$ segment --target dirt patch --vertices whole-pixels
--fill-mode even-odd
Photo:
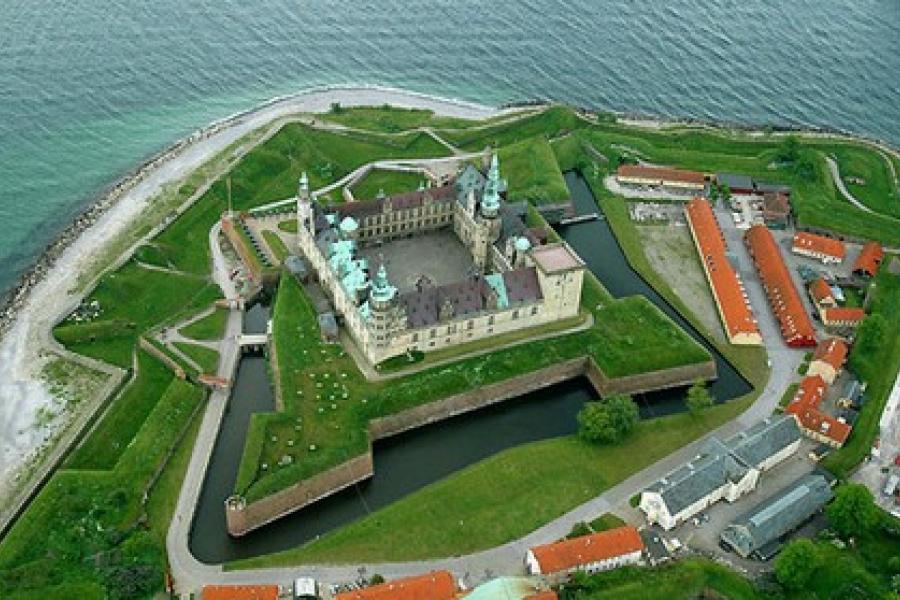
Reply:
[[[637,226],[644,251],[653,268],[668,284],[717,340],[725,341],[724,335],[715,305],[687,226],[674,225],[662,226]]]

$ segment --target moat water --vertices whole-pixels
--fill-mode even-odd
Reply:
[[[146,157],[205,124],[277,96],[318,85],[359,82],[383,84],[492,104],[541,96],[594,108],[761,123],[811,124],[840,127],[900,142],[900,4],[895,0],[794,0],[786,3],[767,0],[657,0],[638,3],[624,0],[455,0],[336,2],[327,0],[247,2],[236,0],[119,0],[113,3],[84,0],[5,0],[0,5],[0,219],[9,224],[0,238],[0,295],[96,192]]]
[[[274,399],[267,372],[266,358],[248,355],[241,361],[230,406],[223,423],[207,473],[193,525],[190,544],[192,552],[201,561],[215,563],[260,555],[294,547],[363,517],[426,486],[494,454],[520,444],[575,433],[577,412],[585,402],[598,398],[586,379],[575,380],[435,424],[375,443],[374,477],[238,539],[231,538],[225,530],[224,501],[233,490],[250,414],[274,410]],[[752,389],[740,374],[630,268],[605,219],[565,227],[560,231],[611,293],[617,297],[644,294],[710,350],[716,360],[719,376],[710,389],[722,402],[744,394]],[[684,388],[636,395],[644,419],[684,410]],[[569,173],[565,177],[579,214],[598,211],[589,187],[577,174]],[[264,332],[269,310],[259,304],[248,311],[245,321],[246,332]]]

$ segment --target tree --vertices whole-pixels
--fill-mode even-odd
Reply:
[[[888,325],[886,318],[881,313],[873,313],[863,320],[857,331],[856,343],[851,354],[851,362],[854,369],[859,370],[860,367],[865,367],[867,362],[873,354],[877,353],[883,346],[886,338]]]
[[[776,153],[776,158],[779,162],[786,163],[793,163],[799,158],[800,152],[800,143],[796,136],[790,135],[784,138]]]
[[[633,429],[639,418],[638,407],[629,395],[616,395],[604,401],[587,403],[578,414],[579,436],[586,441],[602,443],[613,443],[623,438]]]
[[[343,112],[343,108],[340,102],[332,102],[330,106],[330,113],[333,114],[339,114]]]
[[[787,588],[795,590],[804,588],[817,568],[819,567],[821,560],[818,550],[814,544],[809,539],[798,539],[789,543],[781,552],[775,562],[775,574],[778,581]]]
[[[698,378],[688,390],[685,402],[689,411],[692,415],[697,416],[705,410],[714,405],[714,398],[707,388],[706,383],[702,378]]]
[[[869,489],[861,484],[849,484],[840,485],[835,494],[835,500],[826,508],[826,513],[830,526],[841,536],[846,538],[860,535],[872,529],[879,522],[879,510]]]

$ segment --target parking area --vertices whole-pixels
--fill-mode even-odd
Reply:
[[[793,484],[800,478],[812,472],[817,466],[809,457],[809,452],[817,445],[804,437],[797,452],[791,457],[771,470],[761,474],[756,489],[733,503],[722,501],[716,503],[684,524],[668,532],[658,530],[663,538],[676,538],[690,550],[724,560],[745,572],[753,573],[768,569],[768,564],[757,560],[745,559],[720,547],[720,535],[726,526],[771,497]],[[805,529],[801,528],[798,534],[803,534]]]

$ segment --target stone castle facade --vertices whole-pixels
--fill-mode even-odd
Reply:
[[[578,315],[585,264],[566,243],[543,244],[543,235],[527,228],[512,204],[505,201],[506,183],[500,177],[498,159],[494,156],[486,173],[468,163],[449,184],[411,193],[325,207],[311,196],[306,175],[301,178],[297,200],[299,247],[358,347],[372,364],[412,351],[427,352],[573,317]],[[372,265],[358,252],[362,247],[387,244],[392,240],[444,230],[452,231],[471,256],[473,268],[458,281],[442,285],[417,284],[414,290],[401,291],[392,283],[384,265]]]

